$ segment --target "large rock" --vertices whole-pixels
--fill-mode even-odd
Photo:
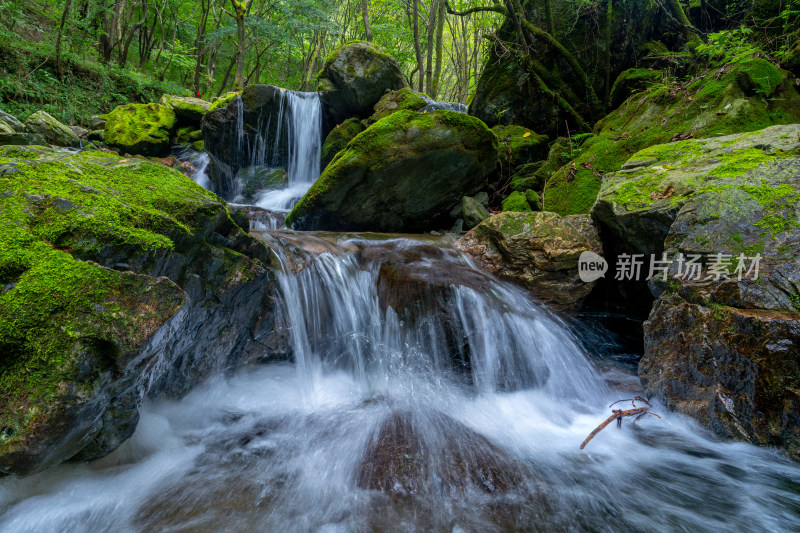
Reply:
[[[703,140],[691,140],[655,146],[637,153],[619,172],[607,176],[593,213],[611,242],[627,253],[653,254],[668,261],[648,285],[657,300],[645,328],[645,353],[638,370],[646,393],[664,402],[667,406],[694,417],[718,435],[785,448],[797,456],[800,451],[800,434],[797,390],[800,385],[800,353],[796,349],[800,331],[800,183],[800,125],[773,126],[762,131]],[[699,267],[690,273],[689,260]],[[758,274],[752,269],[758,255]],[[649,273],[645,262],[642,275]]]
[[[639,363],[639,374],[646,394],[656,397],[670,408],[692,417],[721,437],[742,440],[761,445],[782,447],[795,457],[800,459],[800,312],[781,312],[723,306],[710,302],[694,303],[670,292],[658,300],[645,326],[645,356]]]
[[[499,157],[499,164],[510,171],[521,165],[546,159],[548,152],[548,137],[544,135],[539,135],[522,126],[510,125],[493,126],[492,131],[496,134],[500,142]]]
[[[15,132],[20,133],[24,133],[27,131],[24,124],[17,119],[17,118],[10,114],[0,111],[0,122],[4,127],[4,129],[12,130],[8,133]]]
[[[40,110],[28,117],[25,124],[28,133],[37,134],[44,138],[46,142],[52,145],[63,147],[81,147],[81,141],[78,135],[71,129],[47,113]]]
[[[548,179],[544,197],[544,209],[562,214],[586,213],[592,208],[604,175],[617,171],[635,153],[650,146],[688,138],[713,138],[725,135],[754,131],[774,125],[800,122],[800,97],[792,74],[777,68],[764,59],[752,58],[727,65],[698,78],[669,86],[661,85],[634,96],[596,124],[595,135],[583,139],[572,163],[562,167]]]
[[[41,135],[28,133],[0,133],[0,146],[17,145],[38,145],[42,146],[47,144],[45,140]]]
[[[321,169],[324,170],[337,154],[345,148],[349,142],[365,129],[361,122],[356,118],[351,118],[336,126],[327,136],[321,148]]]
[[[664,249],[666,238],[669,248],[704,253],[724,252],[737,253],[748,249],[775,254],[785,245],[778,230],[791,226],[799,215],[790,200],[799,184],[800,162],[798,158],[800,125],[772,126],[762,131],[703,140],[690,140],[654,146],[638,152],[617,172],[605,175],[591,216],[609,233],[609,240],[617,243],[621,251],[629,253],[660,254]],[[787,211],[769,212],[785,203]]]
[[[480,121],[461,113],[446,111],[424,114],[400,111],[378,122],[357,136],[337,156],[287,218],[287,224],[297,229],[360,230],[391,232],[412,232],[452,226],[450,211],[461,202],[461,198],[479,190],[494,169],[497,155],[497,140],[493,133]]]
[[[232,92],[221,106],[216,101],[202,121],[204,147],[211,157],[208,173],[218,195],[232,201],[240,191],[241,185],[235,178],[242,168],[259,165],[275,168],[288,168],[288,128],[283,127],[287,110],[285,89],[268,85],[248,86],[240,95]]]
[[[544,212],[523,213],[504,212],[489,217],[459,240],[457,246],[493,274],[526,287],[538,298],[561,309],[577,310],[594,285],[580,280],[578,273],[578,259],[583,252],[603,253],[598,231],[587,215],[580,215],[562,217],[554,213]]]
[[[149,156],[164,156],[168,154],[171,148],[171,140],[177,124],[175,112],[169,107],[158,104],[130,104],[118,107],[108,114],[105,129],[104,139],[107,144],[124,152]]]
[[[164,94],[161,99],[160,103],[171,108],[179,118],[183,118],[199,127],[202,119],[209,110],[211,103],[201,99],[193,97],[184,97],[173,95]]]
[[[138,421],[139,407],[147,394],[180,395],[207,375],[236,368],[251,357],[272,354],[274,276],[266,267],[270,260],[269,250],[246,234],[247,217],[230,209],[216,197],[173,169],[136,158],[128,160],[103,152],[68,152],[39,147],[0,147],[0,316],[0,473],[28,474],[72,458],[86,461],[109,453],[132,434]]]
[[[368,118],[373,112],[373,108],[387,91],[402,89],[408,85],[398,62],[378,47],[370,43],[358,42],[345,45],[331,53],[320,72],[317,89],[324,104],[326,117],[331,128],[351,117]]]
[[[366,124],[370,125],[398,111],[406,110],[413,111],[422,111],[429,104],[430,100],[427,96],[408,87],[386,93],[375,105],[374,111],[370,117],[366,120]]]

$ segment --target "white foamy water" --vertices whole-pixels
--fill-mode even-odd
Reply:
[[[590,431],[609,415],[608,403],[634,393],[611,391],[569,328],[520,289],[479,273],[457,252],[425,243],[398,239],[372,242],[356,240],[312,258],[304,270],[280,274],[280,296],[296,362],[247,367],[231,378],[216,376],[179,401],[150,400],[133,438],[110,456],[90,465],[65,465],[29,478],[0,478],[0,531],[18,531],[723,531],[797,531],[800,527],[800,466],[771,451],[747,445],[715,442],[692,422],[654,407],[664,419],[649,418],[604,430],[582,451],[578,447]]]

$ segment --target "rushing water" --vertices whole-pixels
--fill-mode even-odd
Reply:
[[[277,231],[271,241],[286,270],[279,278],[284,321],[290,330],[295,362],[248,367],[229,379],[218,375],[179,401],[154,400],[146,406],[134,437],[109,457],[90,464],[63,465],[33,477],[0,479],[0,531],[9,531],[617,531],[800,531],[800,467],[771,451],[740,444],[714,442],[688,419],[655,409],[665,416],[602,431],[583,451],[578,449],[585,436],[609,414],[608,403],[637,392],[609,388],[593,348],[608,339],[576,338],[566,324],[531,299],[526,292],[476,271],[459,253],[427,241],[351,239],[340,243]],[[289,241],[311,252],[300,257]]]

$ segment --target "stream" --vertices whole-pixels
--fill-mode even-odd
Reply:
[[[716,442],[690,420],[653,406],[663,418],[650,417],[601,432],[583,451],[578,445],[609,414],[608,403],[635,395],[635,380],[626,380],[591,346],[609,344],[603,333],[581,333],[531,299],[525,291],[484,274],[445,242],[422,239],[294,234],[285,232],[259,232],[286,264],[279,287],[284,322],[290,333],[295,361],[246,367],[233,377],[214,377],[179,401],[155,400],[146,405],[134,437],[109,456],[89,464],[66,464],[27,478],[0,479],[0,530],[5,531],[567,531],[797,531],[800,527],[800,466],[772,451],[738,443]],[[293,268],[287,244],[307,250],[301,270]]]

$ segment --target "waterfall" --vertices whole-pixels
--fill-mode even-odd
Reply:
[[[288,212],[320,175],[320,157],[322,142],[322,109],[318,92],[305,93],[281,89],[276,91],[277,108],[268,113],[259,115],[253,132],[246,132],[244,105],[240,97],[235,99],[237,151],[239,160],[237,165],[239,169],[284,168],[288,175],[288,184],[281,186],[271,186],[259,192],[254,204],[269,210]],[[238,194],[242,191],[242,182],[234,184]]]
[[[800,466],[774,452],[745,444],[714,441],[693,422],[653,405],[663,417],[607,428],[582,451],[578,445],[608,414],[611,401],[639,394],[634,385],[611,391],[593,353],[609,342],[576,337],[568,323],[549,312],[522,290],[479,271],[460,253],[437,241],[390,238],[371,240],[277,231],[264,235],[282,266],[275,295],[282,303],[282,321],[291,341],[295,362],[252,365],[231,376],[217,375],[180,400],[152,399],[144,406],[135,435],[109,456],[90,464],[65,464],[28,478],[0,477],[0,531],[492,531],[800,531]]]

